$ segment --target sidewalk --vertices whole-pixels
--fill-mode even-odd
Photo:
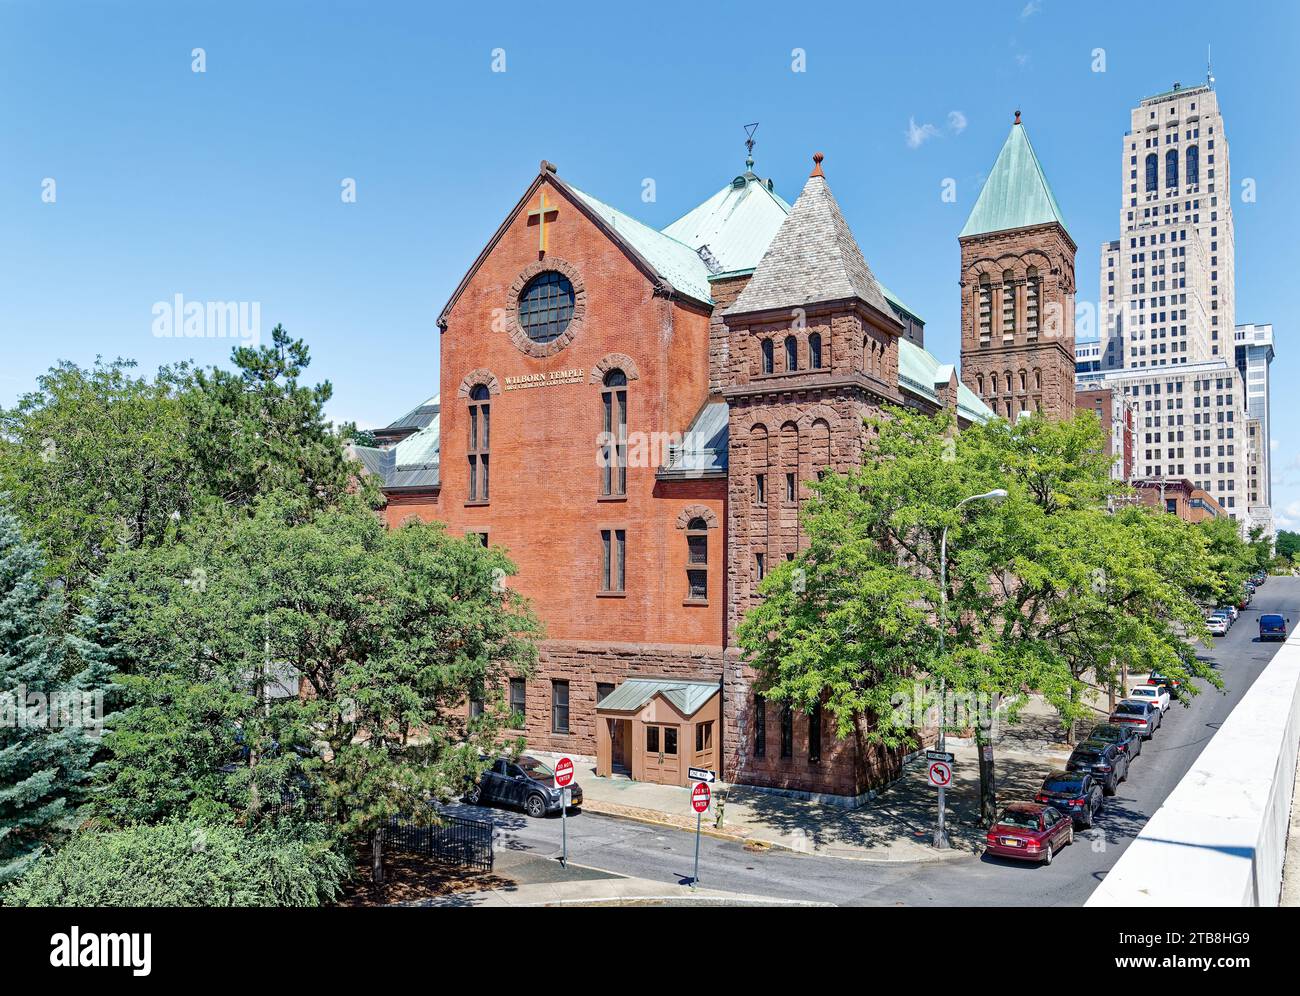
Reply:
[[[953,849],[937,852],[931,845],[937,810],[937,791],[927,782],[927,765],[920,758],[907,765],[901,778],[863,806],[852,810],[784,796],[745,786],[715,785],[715,798],[723,802],[720,826],[716,804],[705,817],[705,833],[750,844],[873,862],[932,862],[973,855],[983,847],[983,831],[978,825],[978,760],[974,746],[955,746],[954,783],[947,796],[947,821]],[[578,763],[578,778],[584,793],[583,810],[693,831],[695,822],[687,788],[596,776],[591,763]],[[998,750],[994,758],[999,800],[1032,798],[1050,768],[1063,766],[1069,750],[1053,749],[1055,745],[1036,744],[1034,750]]]
[[[478,907],[491,908],[553,906],[807,906],[832,905],[788,900],[702,888],[692,890],[689,886],[624,876],[572,863],[566,869],[553,859],[520,852],[501,851],[493,875],[503,883],[493,888],[428,898],[397,904],[406,907]]]

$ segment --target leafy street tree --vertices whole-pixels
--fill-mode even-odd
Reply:
[[[777,566],[759,588],[764,599],[746,615],[737,638],[768,697],[808,711],[819,702],[835,717],[839,736],[857,732],[890,748],[909,741],[917,726],[913,690],[917,680],[944,681],[949,690],[989,704],[974,725],[977,737],[986,737],[991,711],[1006,697],[1037,689],[1059,711],[1068,730],[1084,712],[1088,679],[1105,689],[1122,669],[1159,669],[1190,686],[1193,676],[1218,685],[1217,675],[1197,658],[1185,637],[1204,635],[1197,592],[1214,581],[1207,543],[1201,533],[1176,518],[1119,502],[1123,490],[1111,481],[1100,428],[1091,412],[1064,423],[1032,418],[1011,424],[998,420],[954,434],[950,419],[896,411],[876,424],[863,470],[845,475],[829,473],[818,483],[802,517],[808,545],[793,561]],[[940,533],[948,525],[946,653],[938,654]],[[962,498],[1006,488],[1006,501],[957,507]],[[986,820],[993,805],[991,766],[981,765]]]
[[[257,502],[248,516],[217,504],[179,526],[173,539],[160,547],[118,554],[105,581],[105,596],[127,618],[119,637],[138,664],[121,682],[130,703],[105,739],[111,752],[102,781],[99,811],[116,824],[177,814],[250,818],[305,785],[333,809],[344,832],[370,837],[376,879],[382,878],[383,831],[393,816],[434,819],[427,801],[452,795],[481,770],[480,753],[496,750],[510,719],[502,691],[507,676],[528,673],[535,662],[538,625],[520,596],[503,584],[514,569],[501,551],[448,535],[440,525],[415,523],[390,531],[358,500],[302,520],[300,500],[279,495]],[[484,702],[484,710],[466,726],[462,710],[467,699]]]
[[[1300,553],[1300,532],[1284,530],[1278,530],[1276,538],[1276,552],[1279,558],[1285,558],[1289,561],[1294,561]]]
[[[0,507],[0,886],[16,878],[49,846],[58,842],[75,826],[84,803],[104,707],[103,693],[111,666],[104,651],[94,642],[97,627],[87,618],[78,618],[69,632],[65,627],[60,594],[45,580],[38,546],[22,537],[16,517]]]
[[[47,555],[47,574],[62,581],[70,610],[82,607],[111,553],[161,543],[177,520],[187,518],[210,498],[241,509],[274,490],[295,498],[303,515],[334,504],[354,489],[373,500],[373,483],[353,477],[344,449],[355,427],[333,428],[323,413],[333,388],[327,383],[308,388],[298,381],[311,359],[306,346],[276,325],[270,346],[232,350],[233,369],[196,370],[187,364],[163,368],[152,378],[138,376],[131,361],[98,362],[88,370],[63,362],[41,377],[36,391],[22,397],[14,408],[0,411],[0,493],[9,493],[12,508]]]

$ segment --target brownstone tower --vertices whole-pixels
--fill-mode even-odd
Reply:
[[[1039,412],[1052,418],[1070,418],[1075,409],[1074,300],[1075,291],[1074,262],[1076,247],[1017,112],[1013,126],[958,240],[961,248],[961,374],[963,382],[1002,417],[1012,420],[1024,412]]]
[[[824,178],[818,153],[812,174],[746,287],[726,313],[730,360],[723,394],[729,404],[728,582],[732,589],[727,630],[731,633],[755,597],[756,586],[766,572],[800,549],[798,506],[807,495],[805,483],[826,469],[845,470],[862,465],[866,431],[863,418],[880,412],[884,402],[901,403],[898,386],[898,337],[904,332],[866,262]]]

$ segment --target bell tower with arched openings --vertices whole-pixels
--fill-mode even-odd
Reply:
[[[1075,408],[1074,374],[1075,244],[1067,230],[1059,206],[1027,136],[1018,110],[1012,128],[958,240],[961,248],[961,380],[1000,416],[1012,421],[1023,412],[1038,412],[1053,418],[1071,418]]]

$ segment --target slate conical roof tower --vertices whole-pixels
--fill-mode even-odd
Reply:
[[[798,503],[808,496],[808,483],[825,470],[847,471],[862,465],[869,417],[883,415],[886,404],[902,404],[899,388],[899,341],[904,328],[890,308],[827,183],[818,153],[811,176],[744,288],[725,312],[725,380],[722,393],[728,405],[729,582],[735,592],[727,607],[730,632],[756,598],[757,585],[767,571],[800,549]]]
[[[961,249],[962,380],[999,415],[1012,420],[1026,413],[1041,413],[1047,417],[1068,418],[1074,413],[1074,267],[1076,246],[1066,227],[1063,213],[1017,112],[1015,120],[990,173],[958,238]]]

